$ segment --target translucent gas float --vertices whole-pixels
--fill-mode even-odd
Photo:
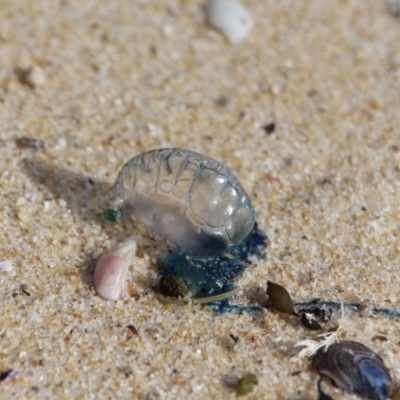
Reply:
[[[119,217],[124,218],[131,215],[138,221],[176,246],[180,252],[197,259],[202,259],[220,254],[228,248],[241,242],[253,229],[255,221],[255,213],[251,200],[238,180],[229,169],[211,158],[195,152],[176,148],[153,150],[134,157],[123,166],[113,187],[113,207]]]

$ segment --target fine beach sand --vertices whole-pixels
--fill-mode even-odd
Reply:
[[[165,304],[154,289],[160,274],[154,262],[167,253],[170,245],[129,223],[107,224],[100,219],[101,211],[109,206],[110,188],[123,164],[133,156],[155,148],[180,147],[206,154],[232,169],[254,202],[258,224],[270,238],[265,260],[254,259],[238,283],[240,294],[233,300],[239,304],[263,303],[268,280],[285,286],[296,302],[318,298],[337,301],[333,293],[316,283],[317,278],[347,302],[363,302],[364,312],[346,311],[340,338],[362,342],[383,356],[394,382],[400,381],[400,320],[368,312],[374,307],[400,311],[399,237],[400,233],[400,20],[388,11],[384,0],[282,0],[250,0],[245,3],[254,20],[254,27],[243,41],[233,46],[205,24],[201,1],[111,0],[90,1],[0,0],[0,261],[11,261],[12,272],[0,270],[0,373],[13,368],[19,373],[0,382],[0,399],[236,399],[232,384],[248,372],[256,374],[260,382],[246,399],[317,400],[317,375],[305,362],[298,364],[296,342],[319,334],[305,329],[296,318],[264,310],[254,313],[215,315],[206,307]],[[93,289],[93,272],[97,257],[133,232],[142,233],[129,280],[129,298],[114,303],[100,298]],[[32,87],[21,81],[21,72],[33,65],[41,67],[47,78],[42,87]],[[36,152],[17,143],[17,139],[26,136],[44,141],[45,149]],[[357,399],[325,382],[322,388],[335,399]],[[275,122],[275,131],[269,134],[264,127]]]

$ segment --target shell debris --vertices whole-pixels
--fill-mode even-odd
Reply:
[[[103,298],[115,301],[122,299],[127,295],[127,279],[129,267],[132,263],[136,254],[137,240],[137,236],[132,235],[120,243],[109,252],[102,255],[97,262],[95,269],[94,282],[97,293]]]
[[[13,268],[12,264],[10,260],[2,260],[4,261],[0,261],[0,271],[5,272],[12,272]]]
[[[44,70],[40,67],[36,65],[33,65],[27,69],[23,74],[22,77],[22,81],[26,84],[31,86],[32,87],[41,87],[45,85],[47,79]]]
[[[207,20],[210,26],[219,31],[224,35],[231,44],[236,44],[246,37],[253,26],[253,20],[250,14],[242,4],[234,0],[209,0],[205,6],[205,12]]]
[[[391,386],[391,379],[389,371],[385,365],[383,360],[379,355],[369,348],[361,343],[347,340],[332,344],[326,351],[322,348],[318,350],[312,361],[312,366],[317,369],[321,376],[327,376],[339,387],[349,392],[375,400],[386,400]]]

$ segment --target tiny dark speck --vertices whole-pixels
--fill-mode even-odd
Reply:
[[[268,124],[263,126],[264,131],[269,135],[275,132],[276,126],[276,124],[274,123],[270,123]]]
[[[229,101],[229,98],[226,96],[220,96],[220,97],[215,100],[217,101],[215,101],[217,105],[222,107],[228,105]]]
[[[132,325],[128,325],[127,327],[133,334],[138,335],[138,331],[135,326],[131,324]]]
[[[229,334],[229,335],[234,342],[237,343],[239,341],[239,337],[232,334]]]
[[[21,290],[25,295],[30,296],[32,295],[28,292],[27,288],[27,285],[25,284],[21,284]]]
[[[376,335],[372,337],[372,341],[380,340],[381,341],[388,341],[388,338],[386,336],[382,335]]]
[[[18,371],[12,368],[10,369],[0,373],[0,381],[3,381],[9,377],[16,376],[18,373]]]
[[[25,149],[30,149],[35,153],[39,151],[45,152],[45,146],[44,141],[29,137],[21,137],[16,139],[16,145],[18,148]]]

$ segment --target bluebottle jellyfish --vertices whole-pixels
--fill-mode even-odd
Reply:
[[[113,207],[121,218],[132,215],[147,228],[165,238],[177,247],[179,251],[193,258],[203,259],[223,253],[228,247],[240,243],[251,231],[255,222],[255,213],[251,200],[238,180],[229,169],[211,158],[192,151],[175,148],[168,148],[150,151],[134,157],[123,166],[113,187]]]
[[[334,384],[349,392],[357,394],[373,400],[386,400],[391,384],[391,378],[382,358],[376,353],[363,344],[353,341],[341,341],[341,342],[330,345],[326,352],[322,347],[313,358],[312,363],[313,367],[322,375],[327,376],[332,380]]]
[[[132,158],[121,168],[112,190],[113,200],[112,207],[103,213],[104,219],[109,220],[133,217],[151,231],[165,238],[176,247],[177,251],[173,252],[163,263],[162,270],[163,276],[176,276],[180,279],[164,279],[164,282],[169,282],[181,292],[183,281],[189,291],[201,296],[214,296],[234,289],[233,280],[242,273],[248,262],[248,256],[252,254],[260,255],[266,244],[266,239],[255,223],[255,210],[249,197],[239,181],[229,169],[213,159],[192,151],[176,148],[167,148],[149,151]]]

